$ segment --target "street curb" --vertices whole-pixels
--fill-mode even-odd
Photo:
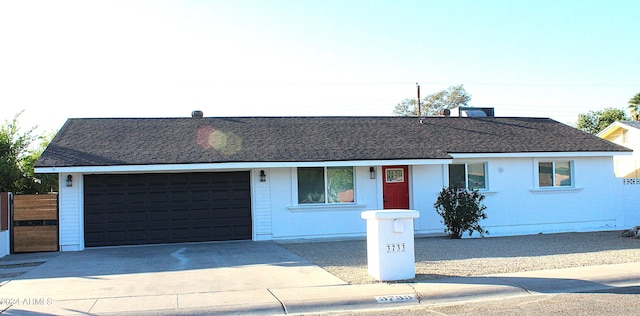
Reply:
[[[413,283],[379,283],[355,285],[341,284],[335,285],[230,291],[187,293],[139,296],[103,297],[78,300],[65,300],[53,301],[50,305],[30,306],[24,304],[7,307],[6,314],[53,313],[62,315],[85,313],[108,315],[123,313],[138,315],[176,315],[193,313],[206,314],[238,314],[249,315],[264,314],[277,315],[323,313],[409,308],[477,301],[494,300],[532,295],[575,293],[614,293],[622,287],[640,287],[640,262],[621,264],[583,267],[464,277],[454,277],[430,280]]]
[[[343,285],[301,288],[273,289],[270,291],[282,302],[286,313],[295,314],[327,312],[341,310],[355,310],[377,308],[395,306],[419,306],[420,302],[418,297],[410,284],[367,284],[365,285]]]

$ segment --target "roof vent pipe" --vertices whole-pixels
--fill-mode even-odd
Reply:
[[[195,110],[191,112],[191,116],[194,118],[202,118],[203,116],[203,111],[197,110]]]

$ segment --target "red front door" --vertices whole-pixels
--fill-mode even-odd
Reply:
[[[384,209],[409,209],[409,197],[408,174],[408,166],[386,166],[382,168],[383,174],[383,197]]]

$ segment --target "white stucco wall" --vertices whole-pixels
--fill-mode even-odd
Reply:
[[[11,232],[10,230],[12,225],[11,224],[12,219],[10,210],[7,214],[7,230],[3,231],[0,231],[0,258],[10,254],[10,245],[11,239],[10,241]],[[5,201],[10,209],[11,207],[10,203],[12,194],[11,192],[7,192],[7,199],[10,201]],[[4,198],[0,195],[0,199]]]
[[[623,229],[640,220],[640,213],[633,211],[623,205],[623,188],[621,180],[614,177],[612,157],[556,157],[548,160],[572,160],[574,187],[558,189],[537,189],[538,161],[548,159],[540,158],[510,158],[456,159],[453,163],[476,162],[487,162],[487,177],[488,189],[484,191],[488,218],[480,223],[491,232],[488,236]],[[310,239],[340,237],[364,237],[366,233],[366,221],[360,218],[361,211],[382,209],[382,178],[380,166],[375,166],[377,173],[376,179],[370,179],[369,166],[359,166],[355,169],[355,203],[346,205],[297,205],[297,173],[295,167],[266,168],[251,169],[252,214],[253,218],[253,240]],[[414,165],[409,167],[410,195],[410,207],[420,212],[420,217],[415,220],[415,230],[417,235],[442,235],[444,227],[433,206],[439,191],[448,184],[448,165],[430,165]],[[67,174],[73,175],[73,187],[60,186],[60,242],[62,251],[83,250],[84,244],[82,173],[60,173],[60,183],[64,185]],[[259,170],[264,170],[268,180],[260,183]],[[627,193],[628,196],[640,196]]]
[[[613,175],[613,159],[609,157],[557,157],[547,158],[503,158],[454,160],[454,163],[473,162],[487,162],[487,175],[488,189],[484,191],[487,217],[481,224],[491,232],[488,236],[497,236],[544,233],[623,229],[629,216],[621,205],[622,185]],[[272,239],[365,236],[365,223],[360,217],[360,211],[381,209],[382,183],[380,176],[373,180],[369,179],[366,168],[356,168],[356,207],[343,209],[337,206],[307,207],[295,207],[295,168],[271,169]],[[410,188],[411,208],[420,211],[420,217],[414,221],[417,235],[442,235],[444,227],[433,206],[440,189],[448,184],[448,169],[446,165],[418,165],[410,167]],[[561,161],[572,160],[574,186],[570,188],[537,188],[538,161]]]
[[[571,160],[574,164],[574,188],[537,189],[537,167],[539,159],[524,158],[512,159],[493,159],[489,161],[488,170],[490,192],[486,194],[485,204],[488,217],[482,224],[491,232],[490,236],[580,231],[605,230],[617,229],[624,224],[624,212],[619,205],[620,188],[613,174],[612,157],[583,158],[579,157],[552,158],[552,160]]]
[[[4,257],[10,253],[10,232],[11,231],[8,230],[4,231],[0,231],[0,257]]]
[[[310,238],[348,236],[364,236],[366,232],[366,222],[360,218],[360,214],[363,210],[378,209],[382,201],[377,184],[379,180],[379,175],[374,179],[370,179],[368,167],[355,167],[355,205],[347,205],[297,206],[297,195],[296,168],[279,168],[270,170],[271,177],[269,181],[271,186],[272,239]]]
[[[622,185],[622,209],[624,209],[625,221],[624,229],[629,229],[636,226],[640,226],[640,181],[637,179],[617,179]]]
[[[424,235],[443,234],[443,227],[441,222],[441,218],[434,210],[433,205],[436,200],[438,194],[444,185],[447,167],[444,165],[423,165],[419,166],[413,166],[410,170],[411,175],[410,179],[412,183],[410,196],[412,200],[411,208],[420,212],[420,217],[414,220],[414,228],[417,234]]]

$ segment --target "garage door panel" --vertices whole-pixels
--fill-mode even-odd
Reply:
[[[159,242],[163,242],[166,240],[170,239],[169,236],[170,238],[169,230],[167,229],[154,229],[149,231],[149,236],[151,241],[154,242],[154,241]]]
[[[146,200],[146,196],[145,193],[139,192],[129,192],[126,197],[126,201],[130,204],[144,204]]]
[[[141,175],[141,176],[146,178],[147,185],[151,187],[162,187],[166,186],[166,185],[170,179],[167,179],[168,175],[166,174],[143,174],[145,175]]]
[[[190,212],[183,210],[179,210],[181,211],[177,211],[171,212],[171,220],[175,222],[182,221],[189,221],[192,217],[190,213]]]
[[[232,235],[233,233],[233,228],[228,226],[223,226],[225,227],[219,227],[214,233],[218,234],[217,235],[217,236],[221,236]]]
[[[85,217],[85,225],[99,225],[103,223],[104,221],[104,214],[102,213],[95,213],[94,215],[89,217]]]
[[[202,241],[235,240],[252,239],[249,172],[223,172],[218,173],[150,174],[112,175],[85,175],[85,246],[123,245]]]
[[[131,223],[139,222],[143,222],[143,223],[147,221],[147,213],[142,211],[136,211],[134,212],[129,212],[128,215],[128,221]]]
[[[105,233],[103,232],[85,232],[85,243],[86,243],[90,241],[100,241],[105,240],[105,236],[104,238]]]
[[[194,237],[201,237],[201,238],[210,236],[210,232],[212,228],[212,227],[207,226],[205,227],[193,227],[191,231]]]
[[[210,199],[212,192],[212,191],[203,190],[199,190],[197,191],[191,191],[191,201],[197,202],[200,201],[204,201],[208,202]]]
[[[179,240],[188,240],[191,236],[191,229],[187,227],[183,228],[173,228],[171,231],[171,233],[174,239]]]
[[[144,232],[128,232],[126,242],[133,244],[139,244],[146,243],[148,239],[147,236],[146,231]],[[126,241],[122,241],[123,243]]]
[[[149,221],[154,222],[154,221],[158,221],[165,222],[169,220],[169,211],[165,211],[153,210],[148,213],[149,215]]]
[[[251,233],[248,227],[242,226],[238,226],[240,227],[234,227],[234,234],[237,235],[243,235],[249,233],[249,234]]]
[[[122,225],[127,223],[127,218],[128,218],[126,210],[122,209],[122,206],[119,206],[117,210],[118,211],[112,212],[114,213],[104,212],[105,218],[105,222],[108,223],[113,224]]]
[[[189,199],[190,201],[190,196],[188,191],[184,190],[185,191],[176,191],[170,192],[171,198],[171,199],[174,203],[177,202],[183,202],[188,203]]]
[[[127,240],[127,235],[128,235],[126,231],[120,231],[111,231],[105,234],[105,238],[108,240],[110,240],[116,242],[125,242],[123,241]]]

